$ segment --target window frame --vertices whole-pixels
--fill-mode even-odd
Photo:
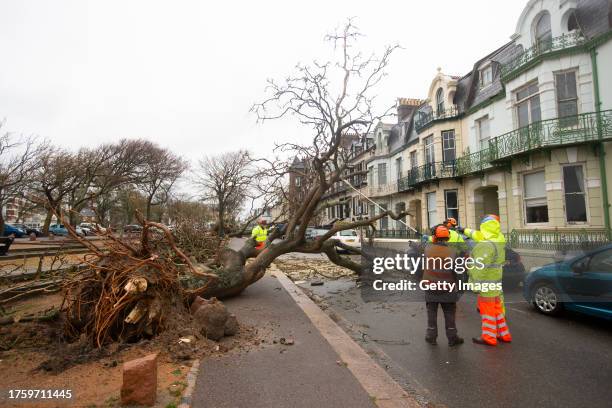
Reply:
[[[576,106],[576,118],[580,113],[580,108],[578,86],[578,68],[573,68],[571,69],[553,72],[553,77],[555,89],[555,102],[557,114],[557,118],[560,119],[571,117],[571,115],[563,117],[561,117],[560,107],[560,103],[569,102],[574,101]],[[575,93],[575,97],[562,100],[559,99],[558,81],[557,78],[558,75],[565,75],[571,73],[574,75]],[[577,119],[576,123],[566,126],[569,127],[576,126],[579,124]]]
[[[417,168],[418,166],[418,154],[417,150],[414,150],[410,152],[410,168],[413,169]]]
[[[442,161],[444,165],[451,165],[457,160],[456,141],[456,134],[455,129],[451,129],[447,130],[441,131],[442,155]],[[450,135],[448,134],[452,134],[452,138],[453,146],[452,148],[445,148],[445,136]],[[445,152],[450,150],[454,151],[453,152],[453,160],[446,160]]]
[[[530,172],[521,173],[522,190],[522,194],[523,222],[524,226],[546,226],[550,224],[550,215],[549,208],[548,199],[545,186],[545,195],[542,197],[532,197],[526,198],[526,187],[525,178],[526,176],[538,173],[544,173],[544,179],[546,174],[544,167]],[[539,200],[543,198],[546,202],[547,214],[548,221],[544,222],[527,222],[527,200]]]
[[[514,97],[514,111],[516,122],[515,128],[521,128],[527,126],[533,125],[535,123],[542,121],[542,107],[540,95],[541,95],[541,91],[538,80],[534,80],[520,87],[513,91]],[[527,103],[528,109],[527,111],[528,115],[528,123],[521,126],[520,120],[519,107],[522,103]],[[537,96],[540,114],[540,119],[534,122],[533,118],[532,105],[533,101]],[[518,94],[524,90],[530,89],[529,88],[534,85],[538,86],[537,87],[537,92],[531,94],[521,99],[518,98]]]
[[[568,163],[561,166],[561,177],[563,196],[563,200],[565,219],[566,224],[571,225],[583,225],[588,224],[590,219],[590,215],[588,199],[588,191],[586,173],[586,167],[585,163]],[[578,194],[576,193],[566,193],[565,180],[565,176],[564,172],[566,167],[581,167],[582,171],[582,175],[583,181],[584,191],[582,195],[584,199],[586,220],[584,221],[569,221],[567,212],[566,195],[569,194]]]
[[[430,228],[433,227],[432,219],[431,214],[433,213],[434,217],[437,217],[437,200],[436,191],[433,191],[425,193],[425,199],[427,218],[428,227]],[[434,210],[430,212],[429,205],[429,197],[432,196],[434,200]]]
[[[533,27],[533,45],[540,47],[542,42],[547,41],[552,41],[552,17],[550,13],[545,10],[536,16],[534,20]],[[540,23],[544,17],[548,17],[548,29],[545,33],[545,36],[538,36],[538,27]]]
[[[457,214],[456,217],[452,217],[457,220],[458,225],[460,225],[459,216],[459,196],[458,189],[446,189],[444,190],[445,212],[445,219],[449,218],[449,214],[448,211],[449,209],[456,210]],[[447,195],[450,192],[454,192],[456,196],[456,203],[457,207],[452,208],[448,206],[448,202]]]
[[[437,115],[439,115],[443,114],[445,110],[444,97],[444,91],[442,87],[439,87],[436,92],[436,111]]]
[[[424,153],[424,165],[435,163],[435,147],[434,136],[432,133],[423,139]],[[431,148],[431,161],[428,160],[428,148]],[[432,141],[429,144],[428,141]]]
[[[403,166],[403,158],[404,157],[400,156],[395,159],[396,175],[396,179],[399,180],[400,180],[402,176]]]
[[[387,171],[387,163],[383,162],[379,162],[381,163],[377,163],[377,168],[378,172],[377,183],[378,186],[385,186],[388,184]],[[381,183],[382,177],[383,179],[382,175],[384,175],[384,179],[385,183]],[[382,171],[380,170],[384,170],[384,172]]]
[[[480,89],[483,89],[489,86],[493,83],[493,71],[492,66],[490,63],[482,67],[479,71],[479,85]],[[488,72],[489,73],[489,77],[487,82],[485,82],[485,76],[484,74]]]
[[[478,138],[479,149],[481,150],[487,148],[491,139],[491,132],[490,128],[491,120],[488,114],[476,119],[476,131]],[[482,131],[482,124],[486,122],[487,123],[488,131],[488,136],[486,139],[486,144],[487,145],[483,144]]]

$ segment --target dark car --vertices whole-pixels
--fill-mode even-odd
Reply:
[[[42,232],[39,228],[29,227],[24,224],[15,224],[14,226],[24,231],[25,231],[26,235],[30,235],[33,233],[38,237],[42,236]]]
[[[126,232],[141,232],[143,229],[142,225],[138,224],[129,224],[131,225],[126,225],[123,227],[123,231]]]
[[[5,224],[2,236],[8,236],[12,234],[13,235],[17,238],[21,238],[25,236],[26,236],[26,232],[23,230],[17,227],[10,224]]]
[[[527,301],[531,302],[539,312],[549,315],[555,315],[565,309],[608,319],[612,319],[612,245],[607,245],[567,260],[549,264],[539,268],[528,274],[524,281],[523,295]]]

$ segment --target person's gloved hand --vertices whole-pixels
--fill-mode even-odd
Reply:
[[[419,238],[420,238],[424,235],[418,231],[416,231],[414,232],[416,237]]]
[[[458,226],[454,229],[458,232],[462,234],[464,233],[465,229],[464,227]]]
[[[425,243],[428,242],[429,238],[427,235],[421,235],[420,239],[422,240],[420,241]]]

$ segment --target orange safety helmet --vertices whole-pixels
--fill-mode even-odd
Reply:
[[[434,227],[433,236],[433,240],[436,241],[439,239],[447,239],[450,237],[450,233],[448,228],[446,226],[442,225],[437,225],[439,226]]]
[[[453,228],[457,226],[458,224],[456,219],[452,217],[450,217],[445,220],[444,225],[449,228]]]

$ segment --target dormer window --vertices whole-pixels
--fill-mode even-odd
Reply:
[[[569,17],[568,20],[568,31],[572,32],[571,31],[579,29],[578,21],[574,12],[572,12]]]
[[[546,49],[550,48],[551,43],[552,39],[551,22],[550,14],[547,12],[543,12],[538,18],[535,27],[535,43],[539,48]]]
[[[436,102],[438,116],[444,112],[444,103],[443,90],[444,89],[440,88],[437,90],[436,97]]]
[[[492,69],[491,65],[488,65],[480,70],[480,88],[484,88],[492,83]]]

